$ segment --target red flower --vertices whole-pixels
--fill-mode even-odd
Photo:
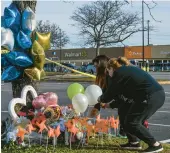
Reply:
[[[144,121],[144,126],[147,128],[149,128],[149,124],[147,120]]]
[[[21,111],[17,113],[19,116],[24,116],[25,117],[26,116],[26,112],[21,112]]]

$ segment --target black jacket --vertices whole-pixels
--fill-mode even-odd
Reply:
[[[159,90],[163,90],[162,86],[153,78],[148,73],[144,71],[139,68],[132,66],[123,66],[119,68],[114,72],[114,75],[111,80],[106,91],[100,98],[101,102],[105,102],[105,103],[109,102],[117,96],[123,94],[126,98],[131,99],[138,100],[142,101],[147,99],[147,96],[154,92]]]
[[[115,99],[111,99],[109,100],[113,102],[110,103],[110,107],[113,108],[111,109],[118,108],[125,102],[124,99],[122,99],[121,95],[118,95],[113,98]],[[112,82],[112,78],[108,75],[106,75],[106,88],[103,88],[102,90],[104,94],[106,92],[108,87],[110,86]],[[100,110],[100,106],[101,108],[100,103],[98,103],[93,107],[95,108],[99,110]]]

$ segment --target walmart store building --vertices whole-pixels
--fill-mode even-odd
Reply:
[[[61,56],[60,54],[60,50],[50,50],[46,52],[46,57],[54,61],[56,61],[60,62],[60,58],[62,63],[71,63],[79,66],[85,64],[91,63],[93,58],[97,55],[96,54],[95,48],[81,48],[77,49],[62,49],[61,52]],[[170,71],[170,45],[157,45],[155,46],[145,46],[144,51],[145,65],[147,65],[148,66],[150,71]],[[100,54],[104,54],[110,57],[126,56],[129,60],[133,60],[137,62],[140,67],[142,66],[142,59],[143,55],[142,48],[141,46],[132,46],[128,47],[121,47],[101,48],[100,50]],[[46,63],[46,65],[51,66],[55,66],[52,64]]]

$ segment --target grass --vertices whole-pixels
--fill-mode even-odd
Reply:
[[[55,149],[53,146],[54,145],[48,145],[47,152],[48,153],[138,153],[138,151],[134,151],[122,150],[120,149],[119,144],[126,143],[127,141],[126,139],[116,138],[109,139],[106,137],[103,142],[103,146],[101,143],[102,143],[100,140],[97,148],[97,139],[91,138],[88,146],[80,147],[78,150],[77,146],[79,145],[75,144],[72,144],[72,149],[69,148],[69,146],[66,146],[62,144],[58,144]],[[41,145],[40,147],[40,145],[29,147],[18,147],[17,145],[11,144],[7,148],[7,146],[2,149],[1,152],[4,153],[46,153],[46,147]],[[170,153],[170,144],[163,144],[164,150],[162,153]],[[142,143],[141,142],[142,148],[146,148],[147,146],[146,144]]]
[[[95,82],[95,79],[91,78],[84,77],[86,78],[82,77],[80,78],[57,78],[56,81],[60,81],[63,82],[61,81],[66,82],[66,81],[69,82]]]
[[[72,82],[76,81],[77,82],[94,82],[95,79],[90,77],[84,77],[80,76],[82,77],[78,77],[77,78],[77,73],[69,73],[71,76],[72,77],[68,76],[64,76],[69,74],[67,73],[57,72],[46,72],[46,78],[42,79],[42,81],[57,81],[66,82],[64,81]],[[157,81],[161,84],[170,84],[170,80],[164,79],[157,79]],[[61,77],[57,77],[59,74],[60,76]],[[75,75],[76,77],[74,77]],[[56,78],[55,77],[56,75]]]
[[[46,76],[51,76],[60,75],[64,75],[66,73],[58,72],[45,72],[46,74]]]
[[[49,77],[44,79],[40,80],[42,81],[54,81],[67,82],[65,81],[70,82],[94,82],[95,80],[95,79],[88,77],[74,78],[54,78],[56,79],[52,78],[51,80]],[[161,84],[170,84],[170,80],[156,80]]]
[[[42,81],[62,81],[66,82],[64,81],[72,82],[70,81],[85,82],[94,82],[95,79],[90,77],[84,76],[86,77],[78,77],[77,78],[77,73],[70,73],[71,76],[67,76],[66,77],[66,73],[68,75],[68,73],[56,72],[46,72],[46,78],[42,79]],[[164,79],[157,79],[157,81],[161,84],[170,84],[170,80]],[[60,77],[57,77],[58,76],[60,75]],[[76,77],[74,77],[75,75]],[[55,77],[56,76],[56,79]]]

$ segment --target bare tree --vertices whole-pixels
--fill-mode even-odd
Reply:
[[[53,23],[52,24],[48,21],[43,22],[42,20],[38,21],[37,22],[36,31],[43,33],[50,32],[51,32],[51,47],[54,49],[61,47],[63,47],[67,44],[69,43],[69,38],[63,30],[61,30],[61,29],[57,24]]]
[[[132,13],[123,11],[123,6],[127,4],[129,4],[125,1],[96,1],[94,2],[89,3],[91,4],[86,4],[81,7],[77,8],[77,9],[70,18],[75,21],[80,30],[80,35],[84,36],[86,45],[92,45],[97,48],[96,49],[96,54],[99,55],[100,53],[100,47],[103,46],[109,46],[119,42],[121,43],[135,33],[142,31],[141,26],[141,20],[138,15],[137,13]]]

